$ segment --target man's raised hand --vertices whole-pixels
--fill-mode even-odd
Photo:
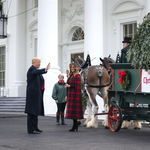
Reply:
[[[46,68],[46,72],[50,67],[50,62],[49,62]]]

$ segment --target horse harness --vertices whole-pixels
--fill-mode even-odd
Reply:
[[[103,67],[102,66],[96,67],[98,78],[99,76],[100,83],[99,81],[100,85],[94,85],[88,84],[88,82],[87,75],[86,75],[90,67],[89,65],[88,67],[81,71],[81,76],[83,74],[84,81],[84,85],[87,87],[98,88],[102,88],[110,85],[111,83],[111,78],[112,74],[110,74],[109,79],[109,83],[105,85],[101,85],[101,79],[103,75]]]

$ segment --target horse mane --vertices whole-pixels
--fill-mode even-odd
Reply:
[[[104,60],[106,60],[111,63],[115,63],[115,61],[110,57],[104,57]]]
[[[102,66],[104,66],[108,72],[109,75],[111,71],[111,69],[109,65],[111,63],[115,63],[115,62],[110,56],[110,54],[108,57],[104,57],[104,59],[100,58],[101,62],[102,62]]]

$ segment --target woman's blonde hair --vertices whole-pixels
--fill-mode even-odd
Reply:
[[[72,74],[71,67],[74,66],[75,70],[74,75],[80,74],[79,73],[79,68],[77,64],[75,63],[71,63],[69,67],[70,71],[69,76]]]
[[[40,60],[42,59],[38,57],[34,57],[32,60],[32,64],[36,62],[38,60],[42,61]]]
[[[64,79],[64,75],[63,74],[59,74],[58,77],[58,78],[63,77]]]

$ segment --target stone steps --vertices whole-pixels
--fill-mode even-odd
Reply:
[[[24,97],[0,97],[0,112],[5,113],[16,113],[14,112],[19,113],[24,113],[25,108],[25,104],[26,98]]]

